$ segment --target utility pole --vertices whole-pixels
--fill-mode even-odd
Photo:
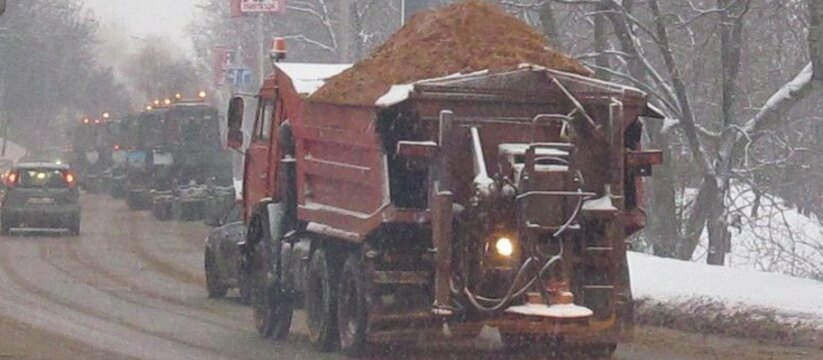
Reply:
[[[258,64],[259,84],[261,87],[266,77],[265,64],[267,57],[265,53],[265,43],[266,43],[264,31],[264,13],[257,13],[257,22],[256,26],[258,47],[257,54],[257,62]]]

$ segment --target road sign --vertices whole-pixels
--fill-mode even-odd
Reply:
[[[286,0],[241,0],[240,9],[242,13],[284,13],[286,9]]]
[[[252,73],[250,69],[243,67],[230,67],[225,71],[226,82],[236,87],[247,87],[252,85]]]

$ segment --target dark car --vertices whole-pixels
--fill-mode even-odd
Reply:
[[[248,295],[242,280],[240,269],[241,256],[239,244],[245,240],[246,227],[242,221],[241,214],[242,208],[236,203],[222,216],[208,225],[215,226],[210,232],[205,241],[204,265],[206,277],[206,284],[209,297],[214,298],[224,297],[230,288],[239,288],[241,298],[245,303],[248,299]]]
[[[20,163],[13,167],[5,177],[6,192],[0,207],[0,232],[6,236],[12,228],[49,228],[66,229],[73,235],[77,235],[80,231],[81,213],[78,201],[79,196],[75,176],[68,165],[51,163]]]

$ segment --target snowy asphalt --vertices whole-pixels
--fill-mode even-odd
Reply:
[[[297,312],[289,341],[277,342],[259,338],[252,325],[250,310],[233,299],[212,300],[206,297],[202,269],[202,244],[208,228],[199,223],[163,223],[155,221],[147,212],[129,212],[123,203],[102,195],[83,195],[83,228],[81,237],[67,237],[39,234],[23,234],[0,238],[0,329],[5,335],[0,336],[0,359],[21,359],[84,358],[91,359],[337,359],[342,356],[317,352],[308,344],[302,312]],[[741,340],[717,338],[654,328],[639,328],[634,344],[621,347],[616,359],[823,359],[823,350],[769,346]],[[508,354],[499,349],[493,335],[454,348],[438,349],[415,347],[377,352],[376,359],[536,359],[542,354]]]

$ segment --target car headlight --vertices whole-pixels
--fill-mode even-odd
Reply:
[[[499,255],[506,257],[511,256],[514,252],[514,245],[511,239],[505,237],[501,237],[496,240],[495,245],[495,249]]]

